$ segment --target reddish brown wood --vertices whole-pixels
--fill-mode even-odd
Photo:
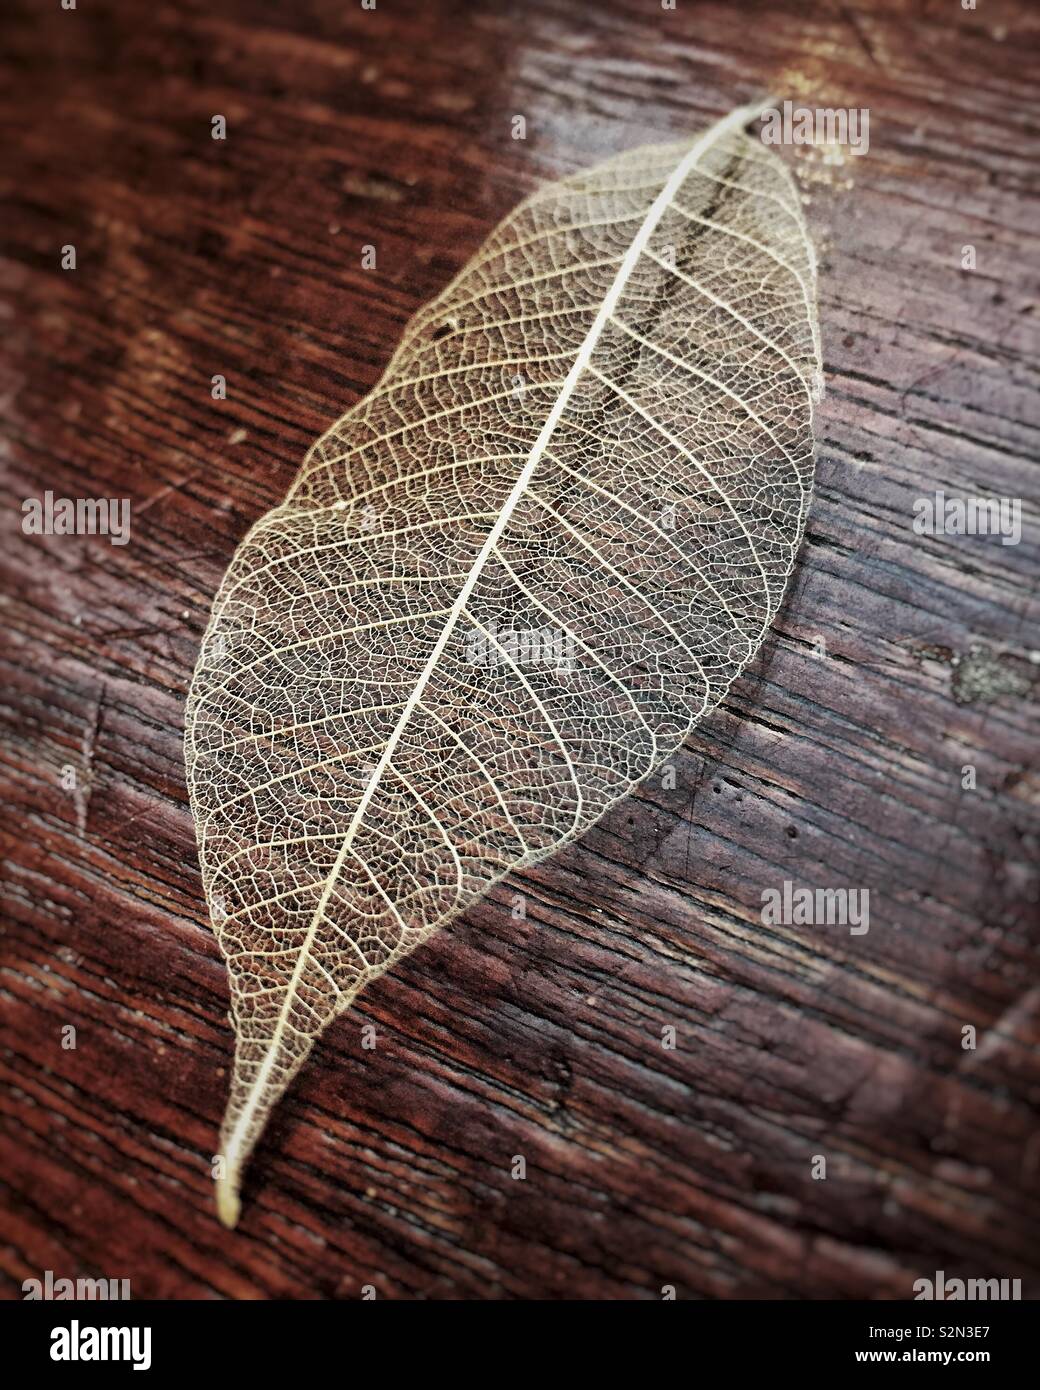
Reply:
[[[75,12],[23,3],[4,27],[0,393],[4,402],[3,902],[0,1277],[8,1297],[41,1271],[125,1277],[145,1297],[380,1296],[656,1298],[668,1283],[682,1296],[905,1297],[922,1274],[1019,1277],[1037,1294],[1038,1051],[1036,670],[1037,624],[1036,19],[1023,4],[706,4],[621,0],[484,5],[183,0],[177,6],[81,3]],[[237,540],[285,491],[309,442],[377,378],[408,315],[442,286],[516,200],[539,182],[640,142],[678,136],[765,92],[871,109],[871,152],[811,191],[810,218],[824,249],[821,304],[829,391],[819,414],[819,481],[805,549],[785,611],[756,664],[678,761],[675,788],[652,784],[553,861],[512,881],[372,989],[326,1037],[259,1148],[236,1233],[217,1226],[209,1174],[231,1051],[225,972],[205,920],[181,759],[182,703],[210,599]],[[912,534],[912,500],[936,488],[1024,498],[1027,528],[1020,547]],[[786,878],[812,885],[863,884],[872,892],[869,935],[763,927],[760,892]],[[22,536],[20,501],[48,489],[74,497],[130,497],[132,542]],[[957,674],[977,644],[1015,667],[1019,690],[984,703]],[[363,244],[378,247],[378,273],[360,269]],[[959,270],[964,243],[978,247],[977,272]],[[977,765],[978,791],[960,790],[964,763]],[[376,1025],[379,1050],[360,1049],[362,1024]],[[63,244],[77,246],[75,273],[58,268]],[[210,140],[213,114],[227,116],[228,140]],[[227,376],[228,400],[211,400],[212,374]],[[80,791],[62,790],[64,765],[80,770]],[[827,1182],[810,1180],[816,1153],[828,1156]],[[527,116],[528,140],[510,138],[513,115]],[[527,1181],[510,1178],[514,1154],[527,1157]]]

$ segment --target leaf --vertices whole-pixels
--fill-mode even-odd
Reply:
[[[371,981],[515,868],[539,861],[582,832],[680,746],[754,655],[780,603],[803,531],[812,481],[812,404],[821,389],[814,258],[793,184],[782,163],[742,129],[759,108],[740,109],[691,142],[639,149],[548,186],[518,206],[441,296],[416,315],[378,386],[313,445],[285,502],[262,518],[238,548],[216,599],[187,704],[186,761],[205,889],[230,976],[237,1051],[221,1142],[218,1212],[228,1226],[238,1219],[241,1171],[274,1105],[327,1025]]]

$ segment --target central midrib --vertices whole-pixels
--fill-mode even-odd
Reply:
[[[719,139],[747,124],[762,108],[753,106],[737,109],[704,133],[677,165],[652,204],[624,258],[521,471],[464,584],[358,804],[309,925],[263,1063],[237,1121],[228,1144],[229,1156],[243,1136],[273,1067],[288,1018],[319,925],[369,803],[416,708],[487,561],[531,479],[582,374],[588,366],[604,328],[648,242],[681,185],[706,150]]]

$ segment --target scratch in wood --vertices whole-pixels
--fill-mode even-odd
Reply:
[[[859,44],[874,67],[881,67],[869,41],[863,32],[857,19],[843,6],[839,6],[839,11],[853,31]]]
[[[81,745],[82,757],[81,775],[77,777],[73,794],[77,818],[77,830],[81,839],[86,837],[89,806],[94,776],[93,767],[96,742],[100,725],[106,686],[102,681],[92,709],[91,719],[85,730]]]

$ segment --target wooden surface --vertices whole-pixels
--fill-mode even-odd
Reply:
[[[707,4],[645,0],[493,4],[189,1],[154,5],[81,0],[76,12],[20,0],[4,27],[0,386],[4,409],[2,794],[3,930],[0,972],[0,1278],[9,1297],[42,1271],[128,1278],[137,1297],[359,1297],[363,1284],[390,1298],[639,1297],[906,1297],[922,1275],[1022,1277],[1026,1296],[1039,1294],[1037,906],[1037,592],[1037,20],[1024,3]],[[552,862],[517,877],[379,983],[327,1034],[257,1150],[236,1233],[217,1226],[210,1172],[231,1052],[225,976],[203,907],[181,757],[182,703],[211,597],[234,547],[253,520],[284,494],[310,441],[376,380],[408,315],[440,288],[513,204],[540,181],[637,143],[682,135],[766,92],[816,105],[869,107],[871,149],[806,186],[822,256],[821,311],[829,392],[818,414],[819,478],[806,543],[785,610],[754,666],[677,760],[674,789],[654,782]],[[914,535],[912,501],[936,489],[1024,499],[1023,543]],[[870,888],[870,933],[762,925],[762,891],[783,883]],[[50,489],[58,496],[131,498],[131,541],[22,535],[20,501]],[[962,245],[977,246],[978,270],[960,270]],[[376,1052],[360,1049],[361,1025],[376,1026]],[[378,271],[361,269],[361,246],[377,247]],[[228,139],[210,139],[212,115],[227,117]],[[59,268],[64,244],[76,245],[76,271]]]

